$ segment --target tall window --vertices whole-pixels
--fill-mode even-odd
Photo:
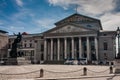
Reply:
[[[107,42],[104,42],[103,44],[104,50],[108,50],[108,46]]]
[[[9,44],[8,46],[9,50],[11,48],[11,44]]]
[[[30,43],[29,46],[32,47],[32,43]]]
[[[27,47],[25,42],[24,47]]]
[[[44,45],[41,45],[41,51],[44,51]]]

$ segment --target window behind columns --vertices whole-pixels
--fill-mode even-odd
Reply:
[[[24,48],[28,47],[27,46],[26,42],[24,45]]]
[[[41,44],[41,49],[42,53],[44,50],[44,46],[45,45]]]
[[[103,45],[104,50],[108,50],[108,46],[107,42],[104,42]]]

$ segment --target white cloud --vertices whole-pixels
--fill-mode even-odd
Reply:
[[[3,21],[1,19],[0,21],[0,25],[3,25]]]
[[[38,25],[39,26],[45,27],[46,28],[50,28],[52,23],[53,25],[55,21],[54,19],[49,19],[45,18],[45,19],[36,20],[36,22]]]
[[[26,29],[24,27],[20,27],[14,26],[10,26],[10,29],[18,30],[22,29]]]
[[[101,21],[102,21],[103,27],[105,30],[116,30],[119,25],[120,28],[120,13],[113,14],[111,13],[106,13],[106,14],[100,17]]]
[[[114,9],[114,5],[115,5],[113,2],[113,0],[107,0],[109,1],[101,0],[49,0],[49,3],[55,6],[60,6],[64,8],[65,7],[70,8],[68,7],[72,4],[75,4],[76,5],[77,3],[78,7],[78,12],[83,13],[89,14],[87,13],[92,14],[102,14],[103,12],[110,11]]]
[[[25,28],[25,27],[12,26],[11,25],[8,29],[8,30],[10,33],[8,34],[18,33],[19,32],[23,32]]]
[[[96,17],[101,20],[103,27],[103,29],[108,30],[116,30],[116,27],[119,26],[120,26],[120,22],[119,24],[120,18],[120,12],[116,13],[116,14],[111,12],[115,11],[114,10],[116,6],[116,4],[114,0],[106,0],[108,1],[102,0],[49,0],[49,3],[54,6],[59,6],[64,8],[65,7],[66,9],[70,9],[68,8],[72,5],[70,4],[77,5],[78,5],[78,9],[77,9],[80,14],[87,15],[92,17]],[[102,15],[98,17],[97,17],[98,15]]]
[[[23,4],[22,0],[16,0],[16,4],[21,7],[23,6]]]

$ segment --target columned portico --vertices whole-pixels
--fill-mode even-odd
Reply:
[[[77,37],[67,37],[59,38],[61,37],[56,38],[58,37],[54,38],[49,38],[45,39],[44,44],[44,51],[45,49],[44,54],[44,60],[59,61],[67,59],[76,59],[87,58],[88,61],[91,61],[92,59],[91,60],[93,48],[91,48],[93,42],[91,41],[94,41],[94,46],[93,46],[95,50],[95,55],[98,61],[98,44],[97,37],[91,36],[81,37],[83,36],[79,36]],[[87,56],[86,57],[84,56],[83,55],[83,54]],[[86,50],[85,48],[86,46]],[[83,43],[84,41],[84,44]],[[84,49],[83,47],[84,46]]]

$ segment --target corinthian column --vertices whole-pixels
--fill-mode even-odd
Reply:
[[[89,41],[89,37],[87,37],[87,59],[90,60],[90,46]]]
[[[57,49],[58,47],[57,52],[57,58],[59,62],[60,58],[60,39],[58,37],[57,42]]]
[[[47,40],[45,38],[44,43],[44,60],[46,60],[47,48]]]
[[[65,59],[67,59],[67,38],[64,38],[64,44],[65,50],[64,48]]]
[[[83,57],[82,56],[82,44],[81,37],[79,37],[79,58]]]
[[[95,43],[95,47],[96,53],[96,58],[98,61],[98,41],[96,36],[94,39]]]
[[[53,39],[51,39],[51,60],[53,60]]]
[[[72,59],[74,59],[74,38],[72,38],[71,42],[72,40]]]

